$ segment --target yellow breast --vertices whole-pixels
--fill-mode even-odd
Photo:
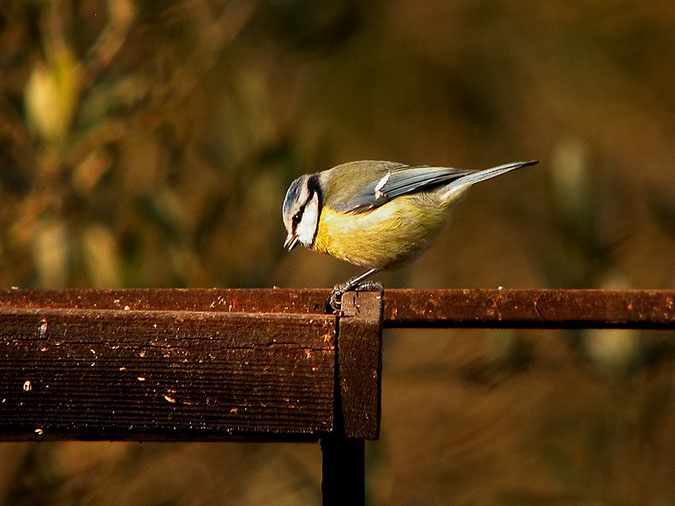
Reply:
[[[446,206],[433,197],[418,195],[399,197],[373,210],[360,213],[348,214],[337,212],[325,206],[322,210],[313,249],[328,254],[356,265],[372,268],[386,268],[405,261],[415,256],[425,249],[444,223],[447,215]]]

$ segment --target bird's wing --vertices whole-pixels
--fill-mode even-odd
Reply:
[[[357,188],[345,181],[340,186],[342,191],[351,186],[352,190],[341,194],[344,196],[332,204],[338,211],[356,213],[363,212],[378,207],[399,196],[430,189],[435,186],[445,184],[474,172],[473,170],[423,166],[408,166],[401,164],[386,163],[388,165],[371,166],[367,168],[368,178],[359,177],[353,178],[358,184]]]

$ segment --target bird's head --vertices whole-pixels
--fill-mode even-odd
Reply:
[[[303,175],[293,181],[287,191],[282,208],[282,217],[287,233],[287,237],[283,246],[290,251],[299,243],[307,247],[311,247],[315,239],[321,208],[322,195],[318,175]]]

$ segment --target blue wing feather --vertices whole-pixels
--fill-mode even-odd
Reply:
[[[482,170],[460,169],[445,167],[419,166],[409,166],[395,162],[366,160],[342,164],[320,174],[323,181],[327,205],[340,212],[359,213],[381,206],[400,196],[426,191],[432,191],[442,186],[467,187],[519,168],[539,163],[535,160],[509,163]]]
[[[445,184],[476,171],[448,168],[419,166],[411,167],[403,166],[379,175],[365,185],[350,199],[343,203],[342,210],[346,212],[361,212],[378,207],[393,199],[402,195],[410,194]]]

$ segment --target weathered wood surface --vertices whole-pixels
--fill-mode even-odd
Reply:
[[[382,364],[382,295],[377,292],[349,292],[343,296],[342,307],[344,315],[339,322],[337,366],[338,387],[337,398],[337,424],[343,428],[343,432],[351,437],[371,440],[379,438],[381,404],[380,399]]]
[[[259,314],[204,312],[93,309],[19,308],[5,305],[0,311],[0,440],[52,439],[217,440],[248,438],[267,440],[315,440],[334,427],[335,317],[327,315]]]
[[[195,440],[253,438],[268,440],[315,440],[338,428],[344,436],[376,439],[379,428],[380,351],[378,311],[383,311],[383,325],[391,327],[507,327],[562,328],[574,327],[675,329],[674,290],[387,290],[382,307],[378,294],[347,294],[344,314],[339,323],[344,355],[340,355],[336,316],[322,314],[328,290],[164,290],[76,290],[54,291],[8,290],[0,293],[0,439],[138,439]]]
[[[21,290],[13,289],[0,291],[0,308],[4,306],[97,309],[122,309],[126,307],[133,310],[165,310],[270,313],[299,313],[320,314],[325,312],[325,303],[330,291],[321,289],[172,289],[77,289],[55,290]]]
[[[650,290],[470,289],[386,289],[384,296],[384,327],[463,327],[486,328],[641,328],[675,329],[675,290]],[[131,290],[76,290],[54,291],[10,290],[0,292],[0,307],[36,307],[120,309],[127,307],[133,310],[182,310],[234,312],[322,313],[329,291],[324,289],[135,289]]]

